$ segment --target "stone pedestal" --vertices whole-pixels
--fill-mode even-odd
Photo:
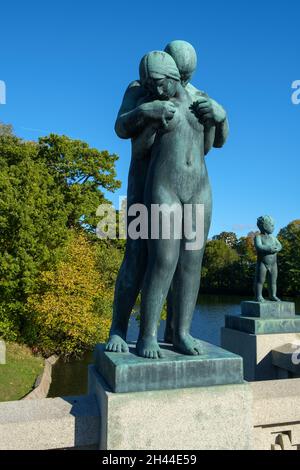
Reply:
[[[6,346],[4,341],[2,340],[0,340],[0,364],[6,364]]]
[[[182,388],[139,392],[117,393],[112,392],[97,371],[95,366],[89,366],[89,393],[95,394],[99,405],[101,418],[100,441],[100,450],[166,450],[251,449],[253,445],[252,399],[251,385],[245,383],[204,387]]]
[[[137,356],[134,344],[130,348],[129,353],[118,353],[105,351],[105,345],[97,345],[95,351],[95,367],[113,392],[118,393],[193,387],[229,384],[243,382],[243,362],[241,357],[237,355],[206,342],[202,341],[203,355],[189,356],[178,353],[169,345],[160,344],[165,356],[163,359],[147,359]]]
[[[101,449],[114,450],[137,450],[142,449],[151,450],[216,449],[250,449],[252,445],[252,428],[251,409],[252,393],[249,385],[243,382],[242,358],[218,347],[202,342],[203,354],[199,356],[187,356],[177,353],[171,346],[161,345],[165,354],[165,358],[155,360],[138,357],[133,346],[128,353],[110,353],[105,351],[104,345],[97,345],[95,353],[95,365],[89,368],[89,392],[96,395],[101,413]]]
[[[294,303],[288,302],[264,302],[262,303],[249,301],[241,303],[242,315],[238,316],[228,315],[225,318],[225,327],[221,331],[221,343],[222,347],[243,357],[244,363],[244,378],[249,381],[258,380],[265,380],[282,378],[279,368],[273,363],[272,350],[282,346],[287,343],[291,343],[295,344],[300,342],[300,317],[295,314],[295,307]]]
[[[265,318],[295,318],[295,304],[292,302],[281,302],[267,301],[263,302],[249,301],[245,301],[241,303],[241,312],[242,316]]]

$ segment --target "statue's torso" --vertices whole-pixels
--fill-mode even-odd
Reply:
[[[272,253],[268,254],[258,251],[258,260],[262,262],[266,265],[267,268],[273,266],[277,261],[277,253]],[[272,235],[262,235],[264,234],[260,235],[262,246],[266,248],[269,248],[271,244],[275,243],[276,242],[276,238]]]
[[[149,158],[151,153],[152,147],[154,143],[157,130],[157,127],[153,126],[148,126],[137,136],[132,139],[132,157],[139,159]],[[139,81],[136,80],[129,85],[129,90],[136,89],[136,99],[132,99],[132,109],[133,109],[145,103],[149,102],[153,100],[149,95],[147,91],[143,88]],[[201,96],[207,96],[206,93],[196,89],[193,85],[189,83],[186,87],[186,91],[191,103],[197,100]]]
[[[187,203],[194,194],[205,188],[208,184],[208,179],[206,167],[204,159],[204,128],[190,109],[193,100],[185,90],[180,99],[174,98],[170,100],[174,103],[176,110],[173,119],[170,120],[166,128],[160,128],[157,132],[151,154],[151,161],[149,171],[149,180],[152,180],[154,186],[165,185],[175,191],[182,203]]]

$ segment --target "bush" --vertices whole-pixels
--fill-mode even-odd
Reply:
[[[56,268],[50,271],[44,271],[39,278],[39,287],[36,293],[29,296],[27,305],[30,312],[27,319],[26,338],[29,344],[35,345],[42,353],[47,355],[55,353],[67,357],[71,355],[79,355],[85,350],[91,349],[98,342],[104,342],[107,338],[111,321],[113,291],[111,287],[114,281],[106,278],[111,272],[108,268],[105,275],[96,269],[96,261],[105,257],[105,260],[112,259],[111,254],[107,257],[106,249],[102,253],[96,242],[91,241],[84,233],[74,231],[70,237],[64,259],[58,263]]]

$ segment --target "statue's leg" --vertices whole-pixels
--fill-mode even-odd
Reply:
[[[278,272],[277,263],[274,263],[274,266],[268,272],[268,282],[269,294],[270,300],[276,301],[280,301],[280,300],[277,296],[277,282]]]
[[[164,337],[164,341],[171,344],[173,341],[173,332],[174,328],[173,323],[173,316],[172,299],[173,295],[172,290],[172,286],[171,284],[167,297],[167,315],[165,329]]]
[[[154,205],[160,205],[163,215],[156,220],[159,227],[159,239],[155,238],[148,240],[148,260],[147,269],[142,289],[141,308],[141,317],[140,332],[137,347],[138,354],[144,357],[153,358],[162,357],[162,353],[157,342],[157,330],[161,312],[170,287],[178,260],[181,240],[174,235],[174,221],[180,213],[180,218],[179,222],[181,227],[181,205],[176,195],[165,185],[159,183],[153,186],[151,179],[147,185],[147,189],[145,192],[145,199],[148,208],[149,226],[149,233],[152,233],[154,218],[150,217]],[[162,238],[162,222],[166,216],[170,222],[170,232],[166,238]],[[172,212],[179,210],[175,217],[169,213],[170,208]]]
[[[173,344],[175,348],[185,354],[197,355],[202,353],[201,343],[190,335],[190,328],[197,300],[200,285],[202,262],[211,221],[211,194],[208,182],[206,188],[204,187],[199,195],[193,198],[189,203],[193,205],[193,213],[184,213],[184,223],[191,223],[195,235],[194,239],[188,239],[184,237],[181,242],[180,255],[173,282],[173,301],[174,329]],[[198,213],[198,223],[196,223],[196,204],[202,204],[204,211],[204,219],[200,218],[201,213]],[[202,246],[191,246],[191,242],[195,242],[198,238],[201,242],[200,230],[203,230]]]
[[[137,344],[137,352],[139,356],[156,359],[164,356],[159,347],[157,340],[157,330],[161,313],[175,270],[179,254],[180,240],[172,240],[160,239],[158,240],[149,240],[148,249],[148,258],[149,260],[142,290],[141,310],[141,318],[139,338]]]
[[[108,351],[121,352],[128,352],[128,347],[126,340],[129,318],[140,290],[146,269],[147,259],[147,248],[146,241],[140,239],[134,240],[128,237],[126,241],[126,246],[124,258],[117,277],[115,288],[113,310],[113,316],[109,339],[106,347]],[[143,196],[149,161],[147,160],[138,160],[132,159],[128,179],[127,206],[130,207],[130,205],[143,202]],[[128,217],[127,226],[132,219]]]
[[[138,295],[140,291],[141,285],[146,269],[147,251],[146,242],[140,239],[134,240],[128,238],[126,244],[126,249],[122,264],[116,281],[113,308],[113,318],[109,338],[106,349],[110,351],[119,352],[128,352],[128,347],[126,340],[127,331],[130,315],[135,304]]]
[[[255,292],[255,298],[257,302],[264,302],[263,291],[264,284],[266,279],[267,269],[264,263],[262,262],[258,262],[256,268]]]
[[[201,354],[201,347],[199,342],[190,335],[190,328],[197,300],[200,284],[201,268],[204,250],[204,247],[200,250],[190,251],[185,250],[182,241],[179,260],[174,277],[173,283],[174,295],[173,293],[174,325],[173,344],[175,348],[184,354]]]

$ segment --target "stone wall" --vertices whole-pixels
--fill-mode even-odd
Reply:
[[[288,450],[300,450],[300,378],[290,379],[263,381],[259,381],[250,383],[253,395],[254,448],[260,450],[279,449],[283,447]]]
[[[35,450],[58,449],[81,448],[96,448],[100,439],[100,419],[97,405],[95,397],[86,395],[87,396],[69,397],[47,398],[35,400],[24,400],[0,403],[0,450]]]
[[[59,358],[57,355],[53,355],[46,359],[45,358],[45,363],[43,372],[36,381],[34,389],[25,396],[22,400],[29,400],[46,398],[48,394],[52,380],[52,368]]]
[[[104,415],[102,424],[99,409],[99,404],[96,395],[91,394],[83,396],[51,398],[0,403],[0,449],[54,449],[99,448],[101,439],[101,431],[107,427]],[[300,379],[273,380],[248,383],[249,392],[252,396],[252,402],[251,415],[247,417],[252,423],[252,427],[249,431],[249,442],[252,441],[252,448],[264,450],[280,449],[300,450]],[[205,436],[201,436],[201,417],[198,421],[199,431],[199,441],[197,447],[200,450],[207,446],[207,429]],[[229,450],[236,444],[228,440],[226,445]],[[201,409],[205,410],[205,403],[201,403]],[[126,394],[122,394],[122,399],[126,400]],[[180,440],[177,448],[181,451]],[[206,390],[209,399],[209,386]],[[203,401],[205,398],[205,390],[203,390]],[[193,391],[186,390],[185,395]],[[220,402],[219,407],[223,407]]]

